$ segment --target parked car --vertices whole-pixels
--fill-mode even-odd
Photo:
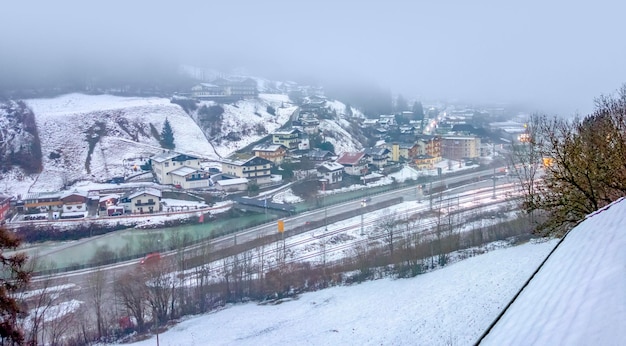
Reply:
[[[145,256],[140,262],[141,265],[146,265],[155,264],[159,262],[161,258],[161,254],[157,252],[153,253],[151,253]]]

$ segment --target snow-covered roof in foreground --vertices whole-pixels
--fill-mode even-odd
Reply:
[[[487,336],[482,344],[489,345],[614,345],[623,344],[626,339],[626,233],[623,225],[626,221],[626,200],[620,199],[607,207],[591,215],[583,222],[569,233]]]

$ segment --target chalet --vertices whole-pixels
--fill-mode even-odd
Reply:
[[[319,121],[317,118],[311,117],[302,117],[296,121],[293,122],[293,127],[303,132],[303,133],[314,134],[318,132],[319,125]]]
[[[124,197],[124,202],[128,204],[129,211],[134,214],[155,213],[161,211],[161,206],[160,202],[162,194],[160,190],[152,188],[143,188],[130,193]]]
[[[254,156],[246,160],[238,160],[226,159],[222,161],[222,173],[239,178],[247,178],[247,179],[255,182],[259,185],[271,182],[271,175],[270,171],[272,166],[272,162],[260,157]]]
[[[338,163],[334,162],[325,162],[317,167],[317,175],[319,179],[329,184],[333,184],[342,181],[344,166]]]
[[[185,189],[204,188],[210,186],[210,174],[200,169],[196,169],[188,166],[184,166],[170,172],[169,174],[172,180],[172,183],[175,187]]]
[[[443,137],[442,148],[442,156],[448,159],[457,160],[461,160],[467,158],[475,158],[480,157],[480,152],[481,142],[479,137],[469,136],[447,136]]]
[[[255,156],[263,158],[273,162],[275,164],[280,164],[284,159],[287,151],[285,146],[281,144],[262,144],[254,146],[252,150],[254,155]]]
[[[382,147],[369,147],[371,148],[366,148],[362,151],[367,155],[369,161],[368,163],[372,165],[378,167],[376,168],[381,169],[386,166],[390,155],[390,150],[386,148]]]
[[[171,152],[165,152],[156,155],[151,158],[152,169],[155,175],[157,182],[164,185],[174,184],[172,175],[170,173],[182,167],[189,167],[197,170],[201,169],[200,164],[200,159],[192,156]]]
[[[367,173],[368,155],[363,152],[346,152],[339,156],[339,158],[334,162],[341,164],[344,168],[345,173],[349,175],[358,176],[363,175]]]
[[[300,140],[300,131],[296,129],[290,129],[292,130],[277,131],[272,134],[272,144],[280,144],[284,146],[289,150],[296,149]]]
[[[10,202],[12,198],[13,197],[1,194],[0,195],[0,224],[4,224],[8,215],[10,208]]]
[[[395,115],[379,115],[379,119],[378,124],[381,125],[386,126],[390,126],[397,125],[395,118]]]
[[[60,198],[62,205],[62,210],[60,218],[81,218],[87,216],[87,206],[88,198],[86,192],[73,191],[64,193]]]
[[[336,157],[336,155],[330,151],[322,150],[318,148],[314,148],[302,155],[302,156],[307,158],[312,161],[317,162],[329,161]]]
[[[27,212],[31,213],[36,212],[44,213],[50,211],[57,212],[61,212],[63,203],[61,200],[61,192],[42,192],[40,193],[34,193],[27,195],[24,201],[24,208]]]

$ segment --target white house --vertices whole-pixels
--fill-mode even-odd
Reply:
[[[165,152],[156,155],[151,158],[152,169],[155,175],[157,182],[164,185],[173,184],[171,172],[183,167],[189,167],[197,170],[201,169],[199,158],[183,154],[171,152]]]
[[[210,174],[202,170],[199,170],[191,167],[183,166],[169,173],[172,180],[172,184],[177,187],[184,189],[188,189],[209,187],[210,183]]]
[[[86,192],[73,191],[64,193],[60,198],[63,204],[62,205],[61,218],[81,218],[87,216],[87,202],[88,200]]]
[[[161,206],[160,202],[162,195],[160,190],[152,188],[144,188],[131,193],[125,198],[129,204],[130,212],[134,214],[154,213],[161,211]]]
[[[319,179],[324,181],[330,184],[336,183],[342,181],[344,166],[338,163],[334,162],[324,162],[317,167],[317,174]]]

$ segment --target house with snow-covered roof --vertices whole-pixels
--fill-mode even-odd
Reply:
[[[368,157],[367,153],[361,152],[347,152],[340,155],[338,159],[335,162],[342,165],[346,174],[356,176],[361,176],[367,173]]]
[[[260,144],[253,147],[252,151],[253,151],[254,156],[260,157],[271,161],[275,164],[280,164],[284,160],[287,150],[285,146],[281,144]]]
[[[271,182],[271,171],[272,163],[271,161],[261,157],[254,156],[248,159],[226,159],[222,160],[222,170],[223,174],[238,178],[246,178],[249,180],[254,182],[259,185],[269,183]]]
[[[198,169],[186,166],[184,166],[170,172],[169,174],[172,180],[172,183],[175,187],[185,189],[204,188],[210,186],[210,174],[202,169]]]
[[[312,161],[316,162],[320,162],[332,160],[336,158],[337,157],[333,152],[317,148],[313,148],[302,155],[302,157],[305,157]]]
[[[135,214],[155,213],[161,211],[161,206],[160,202],[162,195],[160,190],[153,188],[141,188],[130,192],[120,198],[119,205],[124,206],[125,211]]]
[[[152,169],[156,179],[159,184],[168,185],[174,184],[173,181],[173,177],[170,173],[182,167],[188,167],[197,170],[201,170],[201,163],[199,158],[193,156],[167,151],[151,157],[151,161]]]
[[[341,182],[343,177],[344,166],[338,163],[334,162],[324,162],[317,167],[317,175],[320,180],[330,184]]]
[[[57,212],[61,211],[63,203],[60,198],[61,198],[62,192],[40,192],[28,194],[24,200],[23,199],[25,211],[33,213],[34,212],[40,212],[42,213],[50,211]]]
[[[272,144],[280,144],[285,146],[289,150],[298,148],[298,144],[300,141],[300,136],[301,132],[297,129],[291,128],[293,129],[276,131],[272,133]]]
[[[369,147],[362,150],[367,156],[369,164],[375,166],[380,169],[387,165],[387,162],[390,157],[390,150],[384,147]]]
[[[60,218],[64,219],[67,218],[81,218],[87,216],[87,212],[88,192],[80,192],[75,190],[70,192],[66,192],[61,195],[60,199],[62,203],[62,209],[61,213]]]

